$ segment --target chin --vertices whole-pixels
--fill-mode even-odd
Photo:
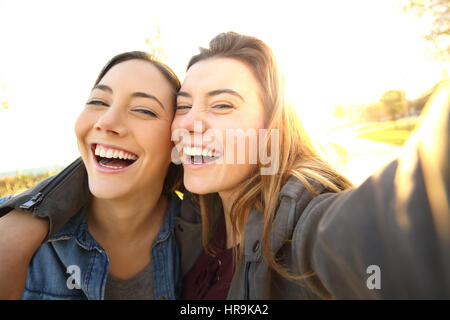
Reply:
[[[217,192],[218,191],[214,191],[209,188],[201,187],[203,186],[198,186],[194,184],[193,185],[184,183],[184,185],[187,190],[192,193],[200,195],[203,195]]]
[[[206,181],[202,179],[200,179],[196,177],[186,177],[186,175],[184,176],[184,180],[183,182],[185,187],[189,192],[201,195],[213,193],[221,191],[218,189],[220,189],[216,182],[211,183],[210,181]]]
[[[103,199],[108,200],[120,198],[126,195],[126,193],[122,185],[120,189],[118,189],[116,184],[95,182],[90,180],[89,181],[89,189],[93,196],[99,199]]]

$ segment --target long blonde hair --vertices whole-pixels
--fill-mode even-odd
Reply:
[[[266,147],[270,152],[271,140],[271,130],[277,129],[279,133],[279,150],[278,155],[279,165],[278,174],[266,175],[261,175],[261,164],[257,165],[254,172],[234,190],[234,202],[231,207],[231,221],[233,232],[237,237],[238,243],[244,244],[244,229],[247,218],[252,208],[256,208],[263,214],[262,247],[263,256],[271,267],[285,277],[298,278],[277,262],[275,257],[276,253],[269,248],[271,228],[279,203],[278,193],[291,175],[298,178],[312,194],[317,195],[318,191],[313,188],[313,182],[317,182],[330,192],[339,192],[352,186],[349,181],[335,170],[319,156],[300,122],[299,116],[293,106],[287,103],[284,90],[284,85],[272,51],[267,44],[257,38],[232,32],[219,34],[210,41],[209,48],[200,48],[200,53],[192,57],[187,68],[202,60],[215,57],[233,58],[245,63],[251,68],[262,89],[261,96],[264,107],[266,127],[268,131]],[[217,194],[199,196],[202,218],[202,239],[204,247],[209,252],[213,252],[208,247],[208,243],[211,236],[210,216]],[[240,245],[235,257],[241,260],[244,248]]]

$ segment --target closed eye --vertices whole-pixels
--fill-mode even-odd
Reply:
[[[226,109],[233,108],[233,106],[225,104],[218,104],[220,105],[215,105],[214,108],[219,109]]]
[[[100,100],[91,100],[86,103],[89,105],[99,105],[108,106],[108,107],[110,106],[106,103]]]
[[[157,114],[156,114],[153,112],[147,109],[136,109],[132,111],[148,115],[153,117],[158,118]]]
[[[181,110],[191,108],[190,106],[186,106],[180,105],[181,106],[176,106],[176,110]]]
[[[187,105],[179,105],[175,107],[175,113],[180,115],[188,113],[189,111],[192,107]]]

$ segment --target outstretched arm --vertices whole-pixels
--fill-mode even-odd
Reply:
[[[314,270],[316,277],[311,278],[309,282],[317,291],[338,299],[374,298],[389,299],[446,299],[450,298],[450,140],[450,80],[441,85],[428,104],[428,111],[418,132],[406,146],[400,157],[369,178],[359,188],[332,195],[324,194],[315,198],[303,212],[293,238],[296,244],[298,269],[303,273]]]
[[[27,276],[28,266],[32,257],[47,235],[49,227],[48,219],[34,218],[31,213],[17,210],[14,210],[0,218],[0,299],[20,299],[24,289]]]

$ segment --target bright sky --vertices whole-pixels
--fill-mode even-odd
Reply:
[[[292,99],[299,109],[305,128],[322,132],[329,125],[334,104],[355,104],[376,101],[385,90],[404,89],[409,97],[414,97],[440,80],[445,66],[428,60],[425,55],[425,45],[420,37],[427,26],[417,24],[408,16],[401,13],[396,0],[308,1],[245,1],[241,0],[213,1],[110,1],[42,1],[0,0],[0,102],[8,101],[10,109],[0,108],[0,141],[2,149],[0,160],[0,172],[43,166],[69,163],[78,156],[73,125],[101,68],[112,56],[123,51],[148,49],[144,39],[152,36],[157,25],[161,27],[163,46],[168,58],[167,62],[182,79],[188,59],[218,33],[231,30],[259,37],[271,46],[285,75]]]

